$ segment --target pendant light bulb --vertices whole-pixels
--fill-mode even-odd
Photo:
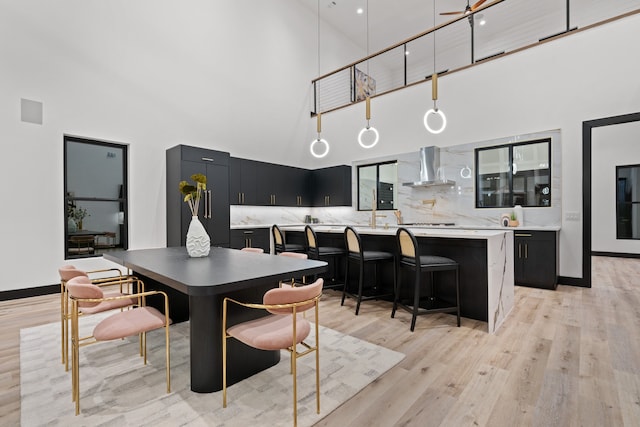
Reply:
[[[374,147],[378,143],[379,139],[379,133],[375,127],[370,126],[370,98],[368,95],[366,98],[366,117],[367,123],[366,127],[361,130],[358,135],[358,142],[360,146],[367,149]],[[368,143],[363,140],[364,135],[370,133],[373,135],[373,141]]]
[[[316,158],[323,158],[328,154],[329,150],[329,145],[326,140],[321,138],[321,113],[317,113],[317,134],[318,134],[317,138],[311,142],[310,149],[311,154]],[[324,151],[315,151],[322,148],[320,146],[324,146]]]

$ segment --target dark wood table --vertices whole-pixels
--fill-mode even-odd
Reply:
[[[268,289],[277,287],[280,280],[325,272],[328,266],[326,262],[252,253],[226,248],[212,247],[208,257],[190,259],[184,246],[154,249],[118,251],[103,254],[104,258],[127,267],[144,280],[146,289],[157,289],[170,291],[170,317],[175,321],[190,319],[190,355],[191,389],[196,392],[214,392],[222,389],[222,300],[227,296],[244,301],[261,302],[262,296]],[[230,385],[278,363],[281,353],[254,349],[234,340],[229,341],[227,375]],[[262,310],[229,309],[228,325],[265,315]]]

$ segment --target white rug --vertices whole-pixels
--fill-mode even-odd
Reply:
[[[289,355],[284,351],[279,364],[228,388],[228,408],[222,408],[222,392],[199,394],[190,391],[189,356],[189,323],[170,326],[172,392],[166,395],[163,331],[148,333],[148,365],[144,366],[138,354],[138,339],[131,339],[95,344],[80,349],[81,363],[80,370],[81,414],[76,417],[71,396],[70,372],[65,372],[60,360],[60,324],[56,323],[21,330],[20,359],[21,393],[21,422],[23,426],[243,426],[292,426],[292,379],[289,373]],[[315,412],[315,357],[312,353],[298,360],[298,422],[301,427],[313,425],[404,358],[403,354],[321,327],[320,332],[321,414]],[[90,334],[91,326],[100,316],[92,316],[80,320],[86,335]]]

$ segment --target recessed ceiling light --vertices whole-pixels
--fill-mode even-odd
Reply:
[[[356,14],[360,14],[360,15],[364,13],[364,12],[363,8],[358,8],[356,12],[358,13]]]
[[[406,52],[405,50],[405,55],[409,55],[410,53],[411,52],[407,50]]]

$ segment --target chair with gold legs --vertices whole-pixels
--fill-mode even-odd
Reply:
[[[288,257],[302,259],[308,259],[308,255],[304,253],[294,252],[281,252],[277,255]],[[298,279],[302,284],[306,284],[306,277],[305,276],[298,278],[292,277],[290,281],[280,281],[279,286],[282,287],[283,285],[288,286],[296,286],[296,280]]]
[[[291,373],[293,377],[293,425],[297,426],[297,379],[296,370],[297,358],[315,351],[316,359],[316,395],[317,413],[320,414],[319,349],[319,333],[318,322],[319,308],[318,304],[322,293],[323,279],[319,279],[312,284],[306,286],[277,288],[271,289],[264,294],[262,304],[256,304],[240,302],[227,297],[223,299],[222,341],[223,363],[223,407],[227,407],[227,339],[234,338],[249,346],[264,350],[288,350],[291,355]],[[234,325],[227,329],[227,314],[229,303],[253,309],[267,310],[270,314],[264,317]],[[315,317],[315,346],[304,342],[310,333],[311,324],[300,314],[314,307]],[[298,352],[298,345],[305,347],[302,352]]]
[[[139,335],[140,343],[140,353],[144,360],[144,364],[147,365],[146,336],[147,332],[161,328],[165,328],[165,353],[167,392],[170,393],[170,366],[169,327],[170,323],[168,297],[164,292],[158,291],[139,292],[129,295],[107,297],[99,286],[92,284],[87,277],[79,276],[68,281],[66,285],[71,303],[71,327],[72,357],[72,399],[75,403],[75,412],[77,416],[80,412],[79,355],[79,348],[88,345],[103,341],[107,341],[125,338],[130,336]],[[136,298],[136,307],[129,310],[116,312],[102,320],[94,327],[92,335],[80,338],[78,320],[81,307],[87,307],[96,306],[103,303],[112,303],[119,300],[125,300]],[[153,295],[162,295],[164,299],[164,315],[155,308],[145,306],[145,299]],[[136,289],[143,289],[142,283],[136,283]]]
[[[68,357],[69,325],[70,317],[68,295],[66,287],[66,283],[74,277],[87,277],[94,276],[91,283],[101,286],[117,286],[119,290],[109,291],[106,295],[110,297],[117,296],[122,296],[131,293],[131,283],[132,276],[122,274],[120,270],[116,268],[88,271],[79,270],[72,265],[64,265],[58,269],[61,281],[61,342],[62,362],[65,366],[65,370],[68,370]],[[82,311],[83,314],[93,314],[118,308],[122,309],[135,303],[133,300],[122,299],[112,301],[92,307],[85,307]]]

